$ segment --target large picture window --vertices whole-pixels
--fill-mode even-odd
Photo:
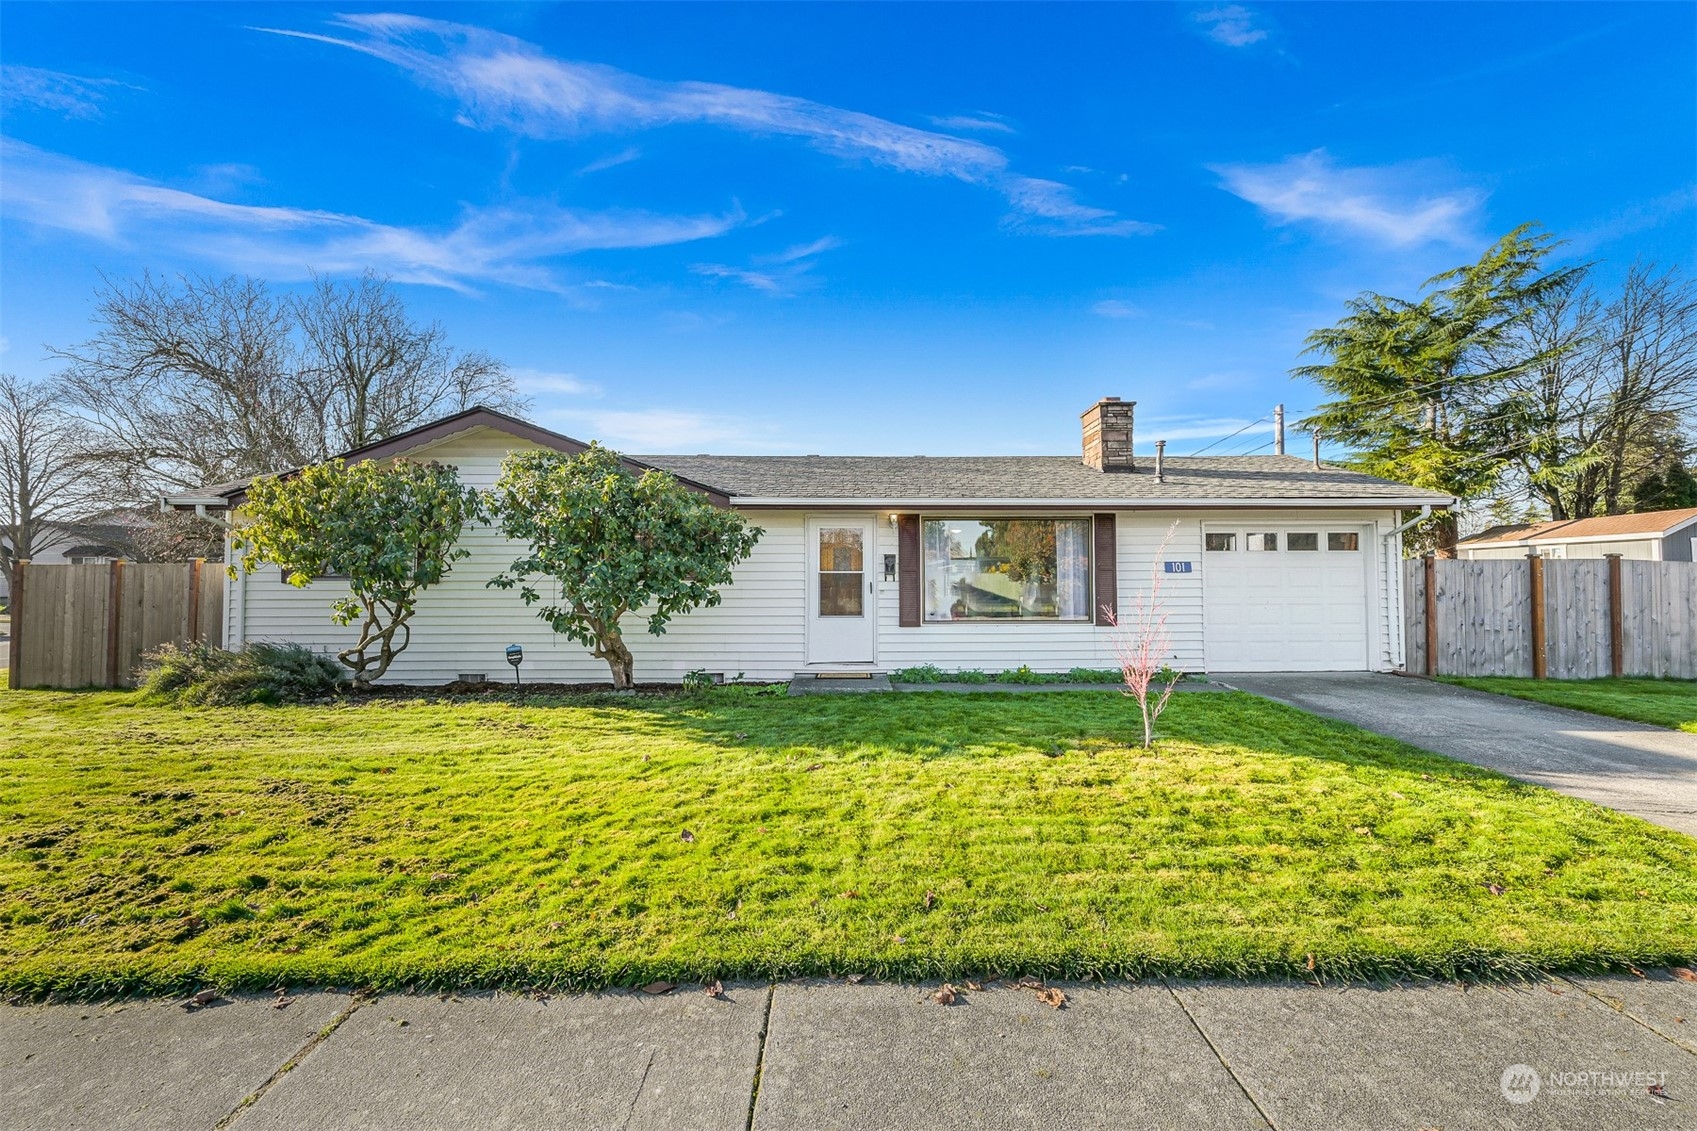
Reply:
[[[1087,518],[949,518],[924,520],[924,617],[927,622],[990,620],[1090,621],[1091,617],[1091,520]]]

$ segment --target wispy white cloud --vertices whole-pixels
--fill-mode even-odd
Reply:
[[[1126,319],[1142,315],[1143,311],[1126,302],[1119,300],[1110,299],[1097,302],[1091,308],[1092,312],[1100,316],[1112,319]]]
[[[641,151],[635,147],[628,147],[618,152],[608,155],[588,163],[577,170],[579,175],[587,175],[617,167],[638,160],[641,156]]]
[[[1266,40],[1270,33],[1261,15],[1242,5],[1233,4],[1205,9],[1194,13],[1192,18],[1212,40],[1231,47],[1245,47]]]
[[[1271,164],[1232,164],[1211,166],[1227,191],[1259,207],[1277,223],[1313,222],[1323,227],[1398,248],[1436,242],[1467,244],[1476,241],[1476,219],[1486,194],[1470,187],[1439,189],[1439,184],[1454,181],[1431,161],[1376,167],[1342,167],[1322,149]]]
[[[778,252],[752,257],[752,267],[746,268],[718,263],[699,263],[691,266],[691,271],[702,276],[732,280],[768,294],[789,295],[816,283],[816,278],[811,274],[820,255],[841,246],[841,241],[833,236],[826,236],[808,243],[795,245]]]
[[[10,64],[0,64],[0,100],[6,107],[29,106],[58,113],[68,118],[92,119],[101,117],[103,104],[112,88],[129,85],[108,79],[95,79],[39,68]]]
[[[756,257],[756,263],[786,264],[814,258],[828,251],[834,250],[842,246],[842,241],[834,236],[826,236],[807,243],[792,246],[774,254]]]
[[[581,212],[543,201],[464,210],[456,223],[442,230],[400,227],[324,210],[235,204],[161,185],[121,170],[88,164],[9,139],[0,139],[7,174],[0,182],[0,208],[7,219],[121,246],[169,247],[209,261],[280,278],[304,278],[310,270],[337,273],[375,268],[403,281],[467,290],[479,283],[495,282],[538,289],[565,290],[549,261],[587,250],[655,247],[721,236],[744,221],[740,211],[720,216],[670,216],[631,211]]]
[[[999,116],[986,113],[964,115],[934,116],[929,118],[933,125],[946,130],[974,130],[1012,134],[1017,132],[1013,127]]]
[[[1697,185],[1688,185],[1682,188],[1655,198],[1629,206],[1594,224],[1575,231],[1565,239],[1564,252],[1573,255],[1584,255],[1623,237],[1655,228],[1697,206]]]
[[[529,394],[547,394],[571,396],[598,396],[602,393],[599,386],[581,379],[574,374],[523,367],[510,368],[510,374],[522,392]]]
[[[823,151],[912,174],[955,179],[1003,192],[1014,210],[1016,221],[1033,220],[1030,230],[1055,235],[1134,235],[1153,230],[1152,226],[1112,218],[1114,213],[1077,203],[1070,186],[1018,176],[1004,151],[978,140],[907,126],[871,115],[787,95],[700,81],[662,82],[601,65],[557,59],[527,41],[476,27],[404,14],[370,13],[338,16],[334,23],[347,34],[333,35],[274,28],[258,30],[345,47],[386,61],[408,72],[418,83],[453,97],[459,104],[458,121],[477,128],[504,128],[535,138],[570,138],[701,123],[752,135],[797,138]]]
[[[757,290],[772,294],[787,293],[788,288],[772,273],[714,263],[698,263],[690,266],[690,270],[696,274],[708,277],[733,280]]]

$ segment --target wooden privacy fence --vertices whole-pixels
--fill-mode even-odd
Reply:
[[[225,586],[222,566],[198,561],[172,563],[18,564],[12,584],[8,682],[11,688],[52,687],[62,688],[131,686],[143,654],[168,642],[220,641]]]
[[[1613,555],[1603,559],[1560,559],[1542,558],[1483,560],[1415,559],[1404,562],[1406,670],[1426,674],[1582,679],[1616,675],[1697,678],[1697,563],[1629,560]]]

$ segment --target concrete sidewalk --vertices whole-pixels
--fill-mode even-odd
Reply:
[[[1369,673],[1277,673],[1273,674],[1222,674],[1214,678],[1230,686],[1408,742],[1419,747],[1594,802],[1697,837],[1697,735],[1594,715],[1415,678]]]
[[[730,987],[720,1000],[687,986],[660,997],[626,992],[560,997],[303,994],[281,1011],[266,997],[243,997],[189,1013],[172,1001],[0,1007],[0,1124],[13,1131],[126,1128],[347,1129],[523,1128],[826,1131],[830,1129],[1251,1128],[1326,1131],[1697,1128],[1697,985],[1655,971],[1641,978],[1559,979],[1510,987],[1421,983],[1382,988],[1216,983],[1063,984],[1065,1007],[1050,1008],[1030,989],[999,981],[963,993],[952,1006],[934,1001],[935,987],[810,980]]]

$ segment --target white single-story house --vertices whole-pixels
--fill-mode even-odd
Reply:
[[[1457,556],[1469,560],[1523,558],[1533,555],[1556,558],[1601,558],[1614,553],[1630,560],[1678,561],[1690,562],[1697,558],[1697,508],[1680,509],[1492,527],[1457,543]]]
[[[1141,459],[1132,455],[1133,402],[1108,397],[1084,412],[1080,455],[928,457],[642,455],[626,457],[633,466],[663,468],[765,531],[751,557],[738,567],[720,605],[675,618],[664,637],[648,636],[638,613],[625,629],[638,681],[676,681],[692,670],[753,680],[789,679],[799,673],[882,672],[926,663],[952,669],[1116,667],[1108,609],[1124,614],[1130,597],[1161,577],[1174,666],[1187,671],[1392,670],[1403,662],[1400,568],[1403,511],[1453,505],[1448,496],[1284,455]],[[470,554],[421,599],[410,643],[384,679],[425,685],[477,674],[509,679],[502,656],[509,643],[523,646],[527,681],[606,681],[606,665],[548,627],[513,594],[484,584],[518,555],[496,531],[480,526],[465,535]],[[577,453],[584,443],[497,412],[476,408],[345,455],[348,460],[405,457],[451,464],[470,485],[489,487],[509,450],[539,447]],[[233,579],[226,603],[225,644],[294,641],[327,651],[347,646],[355,630],[332,625],[328,607],[339,594],[333,577],[296,589],[269,567]],[[168,500],[177,507],[239,511],[244,485],[233,484]]]

